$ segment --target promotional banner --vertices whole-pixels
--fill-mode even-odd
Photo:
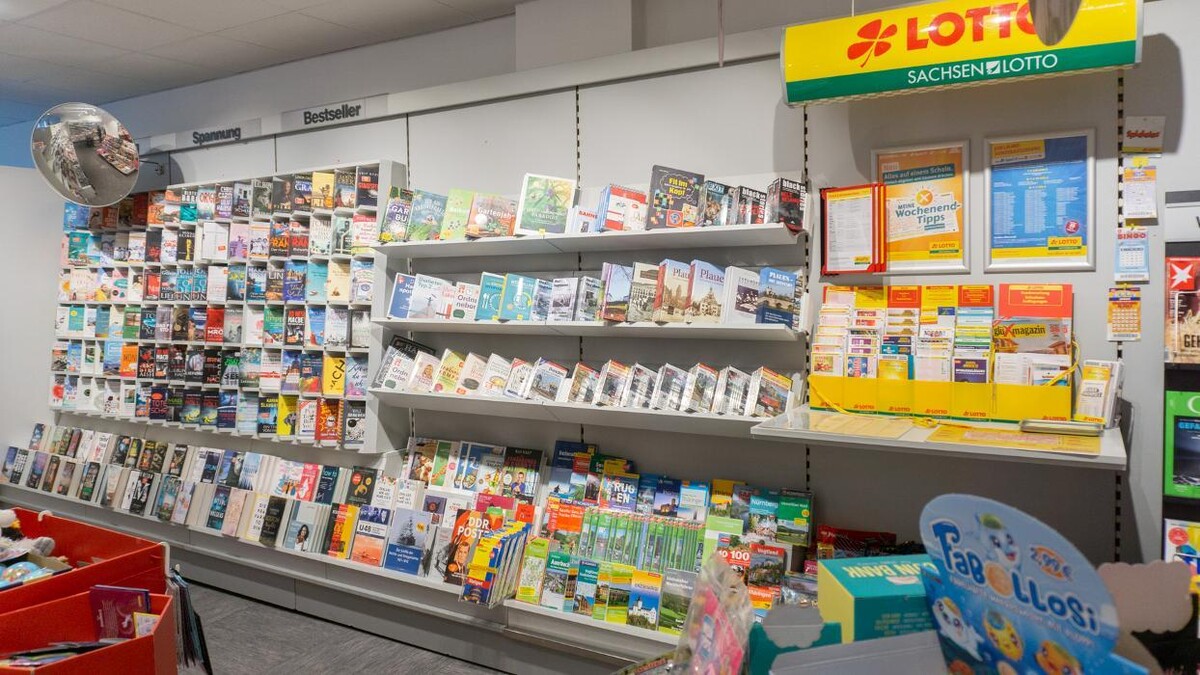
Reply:
[[[988,250],[987,270],[1058,270],[1089,269],[1093,268],[1093,192],[1092,131],[1062,134],[987,140],[986,182]]]
[[[793,105],[813,102],[991,82],[1013,78],[1043,76],[1132,65],[1140,61],[1141,41],[1141,0],[1083,0],[1071,27],[1061,41],[1050,48],[1038,38],[1028,2],[989,3],[978,0],[945,0],[836,19],[785,27],[781,57],[786,101]]]
[[[1111,595],[1094,567],[1067,539],[1034,517],[1002,503],[972,495],[950,494],[935,498],[925,506],[920,518],[921,538],[938,572],[923,575],[941,649],[950,673],[1008,674],[1045,673],[1063,674],[1145,672],[1141,669],[1127,669],[1128,662],[1111,654],[1118,637],[1118,616]]]
[[[967,174],[966,169],[966,142],[950,144],[874,151],[875,180],[885,184],[888,272],[967,272],[965,227]]]

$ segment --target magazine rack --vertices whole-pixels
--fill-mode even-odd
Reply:
[[[52,555],[65,557],[73,570],[6,589],[0,590],[0,614],[9,612],[83,592],[98,584],[145,588],[154,593],[164,593],[167,552],[160,544],[107,529],[51,515],[39,516],[36,512],[18,507],[16,511],[25,535],[30,538],[51,537],[57,542]]]
[[[121,642],[57,662],[33,669],[0,666],[0,673],[44,673],[48,675],[75,673],[104,673],[125,672],[164,675],[177,673],[176,621],[173,600],[168,595],[151,594],[151,612],[161,617],[151,634]],[[0,653],[40,648],[55,642],[91,642],[98,639],[92,618],[89,593],[85,591],[40,604],[0,614]]]

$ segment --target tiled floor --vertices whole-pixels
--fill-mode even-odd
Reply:
[[[394,673],[420,673],[424,675],[483,675],[498,672],[449,657],[302,614],[227,593],[214,588],[192,584],[194,603],[203,623],[215,675],[285,675],[373,673],[380,675]],[[187,669],[186,674],[199,673],[200,669]]]

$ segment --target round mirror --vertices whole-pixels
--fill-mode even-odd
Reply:
[[[72,202],[91,207],[109,206],[121,200],[132,191],[137,181],[139,166],[138,149],[125,127],[113,116],[99,107],[82,103],[63,103],[45,112],[35,124],[31,141],[33,159],[44,179],[62,196]]]
[[[1033,23],[1036,33],[1044,45],[1051,46],[1058,44],[1065,36],[1069,30],[1079,10],[1082,0],[1030,0],[1029,4]]]

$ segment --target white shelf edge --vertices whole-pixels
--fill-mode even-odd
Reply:
[[[375,324],[402,331],[471,334],[552,335],[576,337],[711,339],[793,342],[805,334],[801,331],[795,331],[783,324],[659,323],[654,322],[612,323],[601,321],[576,321],[564,322],[542,321],[464,321],[433,319],[394,319],[373,319]]]
[[[601,651],[618,657],[622,654],[635,654],[642,659],[653,657],[671,650],[677,643],[677,637],[655,631],[602,621],[571,613],[558,611],[508,598],[504,603],[508,616],[508,627],[539,640],[547,633],[555,634],[554,640],[591,651]]]
[[[471,257],[497,255],[514,255],[678,248],[696,248],[792,245],[797,243],[798,235],[792,233],[781,223],[766,224],[749,224],[704,228],[666,229],[635,231],[617,231],[581,234],[556,234],[541,236],[488,238],[472,240],[404,242],[379,245],[374,249],[387,256],[402,259],[452,257]]]
[[[569,403],[535,400],[385,390],[372,388],[369,392],[385,405],[431,411],[500,416],[518,415],[528,419],[566,423],[640,429],[723,437],[750,438],[750,429],[763,419],[737,416],[612,407],[601,407],[589,404]]]
[[[751,436],[766,440],[799,443],[815,446],[838,447],[935,456],[1030,463],[1119,471],[1126,470],[1128,457],[1119,429],[1107,429],[1101,437],[1101,452],[1097,455],[1031,450],[1002,446],[985,446],[928,441],[935,429],[914,426],[898,438],[886,438],[815,431],[789,428],[788,422],[792,417],[806,415],[811,411],[806,405],[755,426],[750,430]],[[1001,429],[1014,429],[1015,425],[996,423],[971,423],[976,426]]]

